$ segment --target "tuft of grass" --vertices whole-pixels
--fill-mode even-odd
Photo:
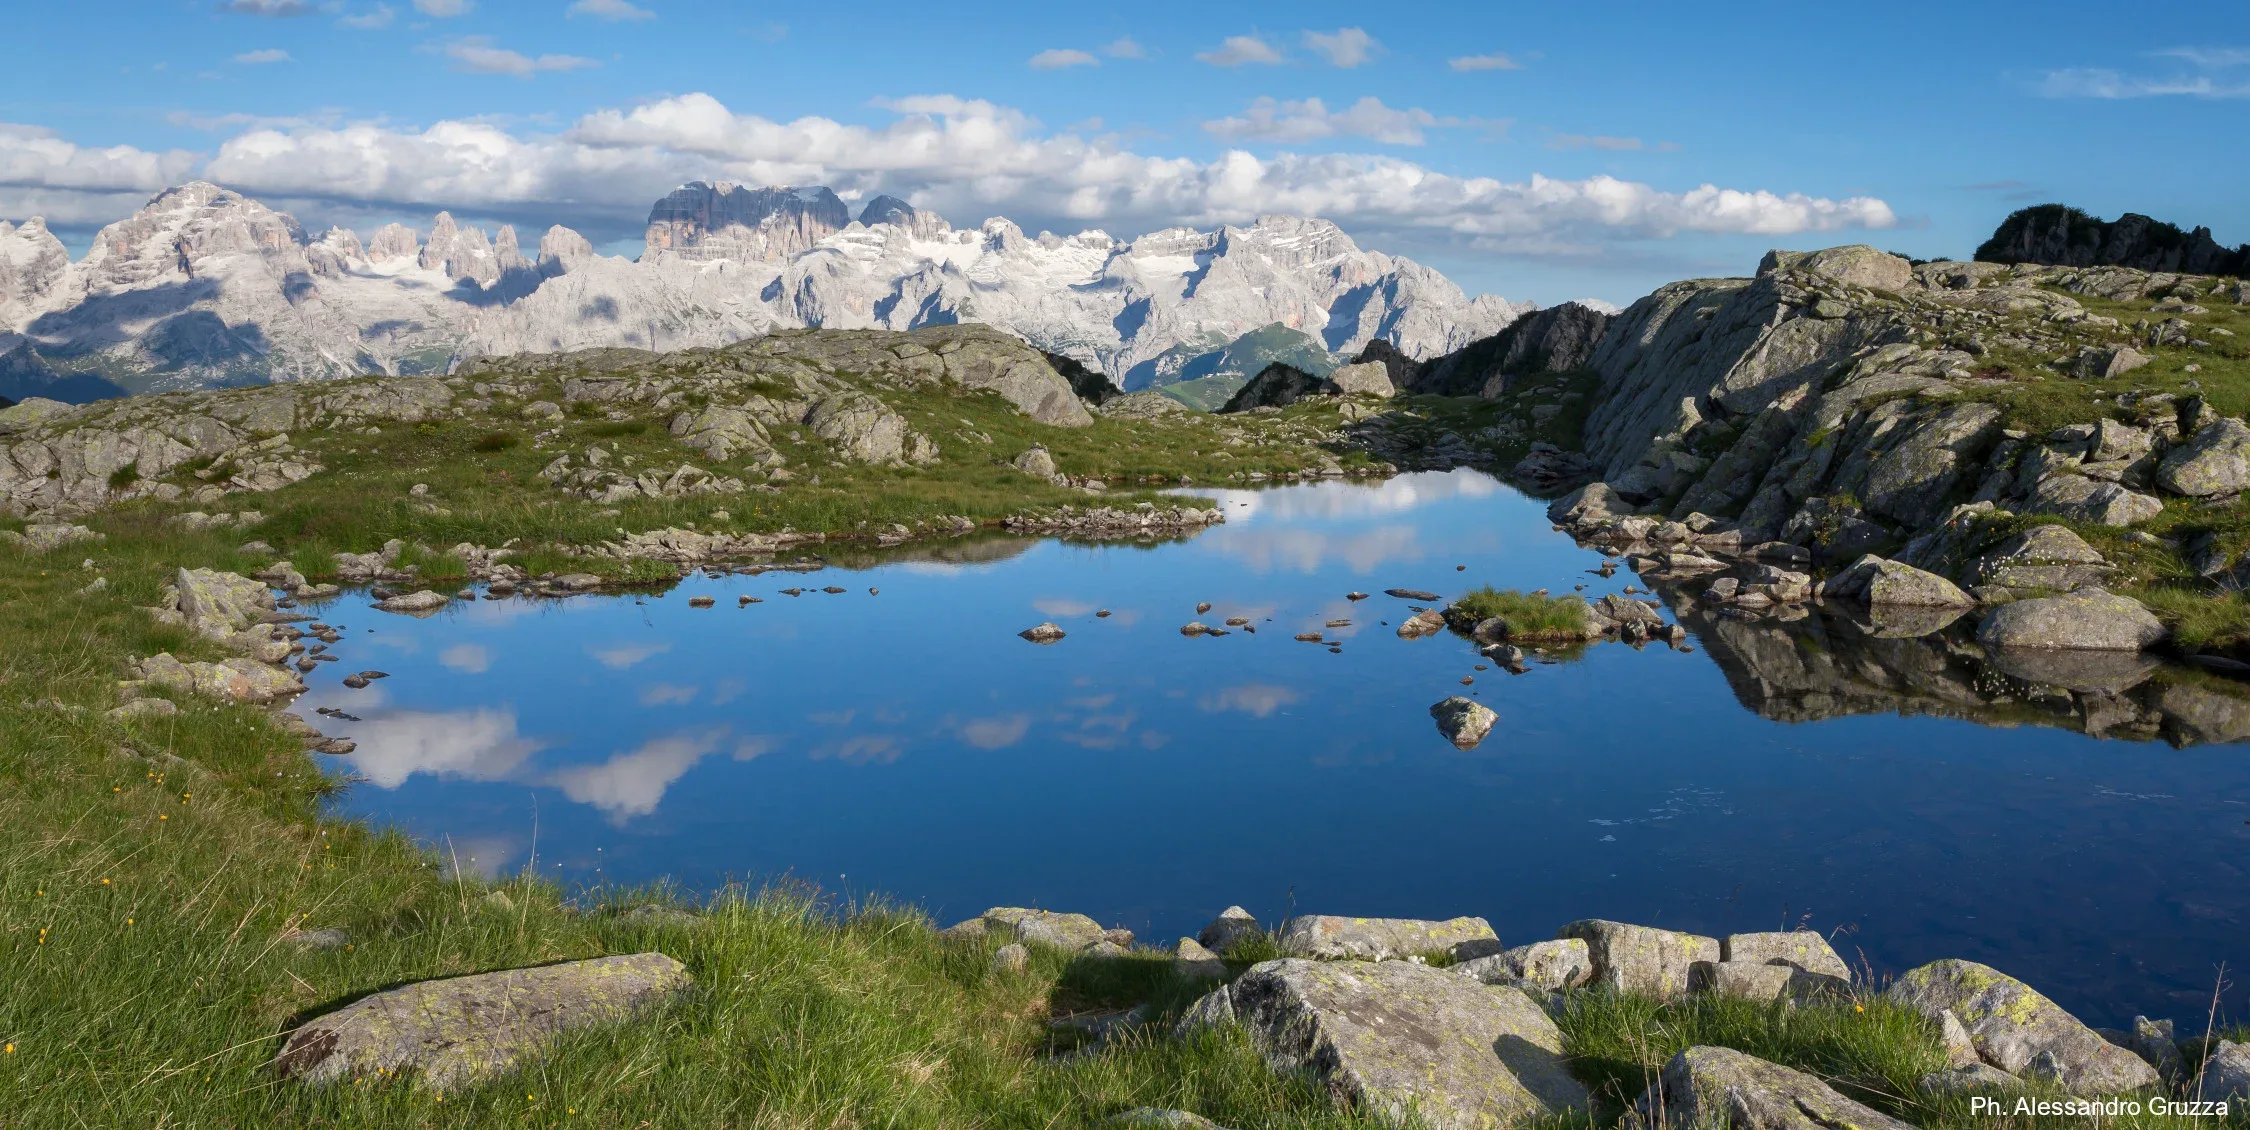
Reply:
[[[603,420],[592,424],[582,429],[587,435],[600,438],[610,438],[641,435],[649,430],[650,424],[648,420],[638,418],[618,421]]]
[[[108,477],[108,488],[114,492],[126,490],[139,481],[141,477],[137,463],[136,460],[116,469]]]
[[[472,445],[473,449],[482,453],[496,453],[510,450],[521,444],[521,436],[515,432],[503,431],[492,431],[479,436]]]
[[[1482,586],[1456,599],[1445,611],[1448,624],[1466,631],[1484,620],[1499,618],[1506,623],[1505,638],[1528,640],[1561,640],[1582,638],[1584,631],[1584,601],[1575,595],[1555,597]]]

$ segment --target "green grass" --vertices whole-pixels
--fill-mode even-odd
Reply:
[[[1581,638],[1585,624],[1584,601],[1576,595],[1558,597],[1527,593],[1511,589],[1499,590],[1487,585],[1457,597],[1446,610],[1447,622],[1465,630],[1485,620],[1498,617],[1507,623],[1506,639],[1514,640],[1560,640]]]

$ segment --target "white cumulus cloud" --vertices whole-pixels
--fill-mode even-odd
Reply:
[[[1134,39],[1128,36],[1119,38],[1101,48],[1102,53],[1113,58],[1128,59],[1144,59],[1148,57],[1146,49]]]
[[[337,22],[344,27],[357,30],[377,30],[388,27],[393,21],[396,13],[389,5],[378,3],[365,12],[340,15]]]
[[[1306,31],[1303,35],[1304,45],[1336,67],[1350,69],[1366,63],[1385,49],[1360,27],[1339,28],[1333,33]]]
[[[310,15],[316,9],[304,0],[227,0],[218,6],[222,11],[255,16],[281,18]]]
[[[419,13],[436,18],[456,18],[466,14],[474,8],[472,0],[413,0],[413,6]]]
[[[1254,101],[1242,115],[1205,122],[1203,128],[1214,136],[1228,140],[1291,143],[1344,136],[1361,137],[1387,144],[1423,145],[1426,130],[1439,124],[1439,119],[1422,108],[1392,109],[1371,95],[1342,110],[1331,112],[1319,98],[1283,102],[1265,96]]]
[[[589,113],[561,132],[540,132],[484,120],[443,120],[419,129],[374,122],[260,126],[226,139],[206,162],[190,154],[82,147],[36,127],[0,125],[0,215],[82,216],[107,207],[106,221],[131,211],[114,194],[148,193],[196,174],[268,200],[376,210],[501,210],[547,213],[564,222],[629,231],[645,217],[649,201],[690,179],[726,179],[755,184],[824,184],[846,192],[889,192],[956,218],[1004,214],[1028,224],[1133,231],[1183,224],[1239,223],[1269,212],[1319,216],[1369,231],[1431,231],[1498,248],[1566,235],[1573,244],[1694,232],[1780,234],[1891,227],[1897,220],[1885,202],[1709,184],[1677,190],[1604,176],[1572,181],[1531,174],[1512,179],[1459,175],[1380,153],[1225,152],[1206,160],[1135,152],[1114,137],[1047,131],[1013,108],[946,95],[912,96],[883,104],[893,117],[879,124],[852,124],[814,115],[784,122],[733,110],[709,94],[690,93]],[[1308,103],[1259,105],[1213,132],[1243,139],[1354,137],[1408,141],[1434,123],[1413,110],[1393,110],[1374,100],[1315,114]]]
[[[1253,35],[1227,37],[1218,49],[1196,54],[1195,59],[1215,66],[1233,67],[1249,64],[1280,64],[1283,60],[1281,53],[1261,38]]]
[[[267,64],[291,61],[291,57],[286,50],[269,48],[240,53],[233,57],[234,62],[242,64]]]
[[[1083,50],[1058,48],[1040,51],[1028,60],[1028,65],[1035,69],[1052,70],[1083,66],[1099,66],[1099,60],[1093,55]]]

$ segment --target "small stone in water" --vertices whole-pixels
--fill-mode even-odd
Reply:
[[[1212,605],[1210,602],[1199,602],[1196,607],[1196,611],[1199,615],[1211,611]]]
[[[1465,676],[1460,679],[1461,684],[1466,685],[1472,685],[1474,681],[1473,677]]]
[[[827,586],[821,590],[828,594],[843,594],[849,590],[838,586]]]
[[[1346,599],[1352,601],[1358,601],[1368,599],[1369,594],[1362,592],[1354,591],[1347,594]]]
[[[1096,614],[1097,618],[1108,618],[1111,614],[1110,610],[1106,609],[1097,610]]]
[[[714,606],[715,602],[714,598],[707,596],[698,596],[690,599],[689,602],[690,607],[699,608],[709,608]]]
[[[873,587],[869,587],[869,595],[879,595],[879,588]]]

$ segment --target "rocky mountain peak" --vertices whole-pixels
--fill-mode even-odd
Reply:
[[[377,230],[366,244],[367,259],[376,264],[382,264],[402,259],[417,259],[420,251],[420,238],[415,230],[399,223],[393,222]]]
[[[1983,262],[2081,267],[2118,266],[2150,271],[2239,276],[2250,272],[2250,244],[2230,249],[2218,243],[2207,226],[2189,230],[2136,213],[2125,213],[2115,221],[2106,221],[2061,204],[2044,204],[2015,211],[2000,224],[1992,238],[1977,248],[1974,259]]]
[[[470,279],[481,285],[488,285],[498,280],[503,270],[490,239],[481,227],[459,227],[449,212],[441,211],[435,218],[430,236],[420,253],[419,264],[423,269],[439,271],[453,279]],[[513,243],[512,229],[506,229]]]
[[[554,225],[542,236],[538,246],[538,267],[544,274],[557,275],[577,269],[593,259],[594,252],[590,242],[580,233],[560,225]]]
[[[903,228],[919,238],[929,238],[951,230],[950,225],[938,213],[917,209],[902,199],[887,195],[877,195],[869,200],[862,209],[858,222],[865,226],[871,227],[881,224],[889,224]]]
[[[101,229],[79,269],[93,291],[134,288],[168,277],[195,277],[208,261],[235,256],[254,256],[267,260],[280,273],[308,270],[303,251],[307,237],[294,217],[270,209],[262,203],[209,182],[195,181],[160,192],[132,216]]]
[[[655,204],[651,211],[645,240],[648,254],[654,258],[756,262],[782,261],[811,249],[818,242],[852,223],[848,207],[826,186],[752,188],[729,182],[712,183],[697,181],[679,187]]]
[[[37,216],[17,227],[0,221],[0,332],[7,332],[12,320],[5,312],[13,305],[28,310],[41,307],[60,293],[75,276],[66,249]]]

